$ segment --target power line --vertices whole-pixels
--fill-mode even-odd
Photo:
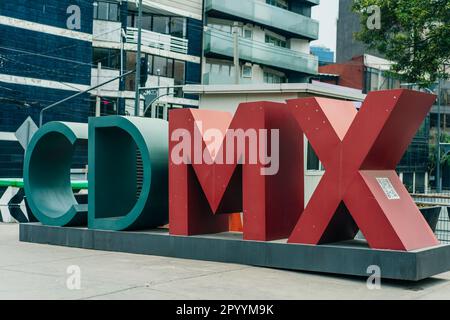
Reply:
[[[68,62],[76,64],[87,65],[92,66],[92,64],[74,60],[62,58],[58,57],[50,56],[43,54],[36,53],[30,52],[24,50],[16,49],[0,46],[0,49],[8,50],[9,51],[25,53],[31,55],[43,57],[51,59],[59,60],[61,61]]]
[[[27,72],[42,75],[44,75],[44,73],[40,73],[33,69],[38,69],[42,70],[46,72],[45,75],[48,75],[48,73],[56,73],[59,75],[63,75],[82,78],[90,78],[90,75],[84,74],[74,73],[70,73],[58,70],[59,69],[52,69],[46,68],[36,64],[31,64],[23,62],[8,58],[5,58],[6,61],[9,61],[15,64],[23,65],[29,67],[34,68],[32,69],[21,69],[17,71],[23,72]]]

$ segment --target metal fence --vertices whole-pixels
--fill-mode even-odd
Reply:
[[[437,206],[443,207],[440,214],[436,229],[436,234],[437,238],[442,242],[440,243],[449,244],[450,242],[450,191],[445,191],[438,193],[431,191],[424,193],[419,194],[417,193],[412,195],[413,198],[418,205]]]

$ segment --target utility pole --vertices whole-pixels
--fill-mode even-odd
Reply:
[[[233,53],[234,58],[235,76],[235,84],[239,84],[240,80],[240,74],[239,55],[239,26],[238,22],[234,22],[233,26],[234,44],[234,55]]]
[[[120,64],[120,74],[121,76],[124,72],[124,45],[126,41],[126,33],[124,29],[121,29],[121,43]]]
[[[377,89],[378,91],[381,90],[381,80],[382,74],[381,65],[379,65],[378,74],[378,78]]]
[[[160,87],[161,70],[159,69],[157,69],[157,80],[158,78],[157,83],[158,87]]]
[[[135,89],[135,116],[139,116],[140,114],[140,94],[139,90],[140,84],[141,60],[141,54],[142,32],[142,0],[139,0],[138,17],[138,38],[137,43],[136,66]]]
[[[438,193],[442,193],[441,169],[441,79],[439,79],[438,82],[438,104],[437,125],[437,145],[436,166],[436,188]]]
[[[127,37],[125,30],[121,27],[121,40],[120,61],[120,75],[122,76],[124,73],[124,45],[126,41]],[[121,108],[125,103],[123,96],[123,90],[125,90],[125,79],[121,78],[119,82],[119,89],[121,92],[119,100],[119,105],[117,105],[116,110],[116,114],[119,115],[119,111]]]
[[[101,90],[100,88],[102,87],[98,87],[97,90],[96,102],[95,117],[100,117],[101,113]],[[102,66],[101,62],[98,62],[97,71],[97,84],[100,84],[101,78],[101,70]]]

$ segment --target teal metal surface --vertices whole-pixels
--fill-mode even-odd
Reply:
[[[89,123],[89,170],[88,174],[89,182],[89,211],[88,224],[90,229],[108,230],[117,231],[142,229],[164,225],[168,223],[168,124],[165,120],[133,117],[109,116],[110,117],[90,118]],[[142,159],[142,181],[138,178],[137,159]]]
[[[251,22],[255,22],[260,24],[292,35],[296,35],[311,40],[317,40],[319,31],[319,22],[306,16],[258,1],[252,0],[206,0],[205,9],[210,15],[227,17],[231,16],[236,19]],[[219,14],[214,15],[215,12]]]
[[[70,226],[85,225],[87,220],[87,205],[78,204],[73,193],[70,177],[70,172],[75,142],[79,140],[88,138],[88,128],[86,124],[61,122],[51,122],[45,125],[34,134],[25,154],[24,169],[24,188],[28,204],[32,212],[43,224],[51,226]]]
[[[315,56],[280,47],[241,38],[239,41],[239,53],[240,59],[268,66],[310,74],[314,75],[318,73],[318,60]],[[211,28],[204,33],[205,45],[205,52],[208,53],[233,58],[233,35],[228,33]]]

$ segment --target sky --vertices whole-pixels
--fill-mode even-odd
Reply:
[[[335,51],[336,49],[336,32],[339,4],[339,0],[321,0],[318,6],[313,7],[312,12],[312,18],[318,20],[320,24],[319,39],[311,43],[313,45],[323,45]]]

